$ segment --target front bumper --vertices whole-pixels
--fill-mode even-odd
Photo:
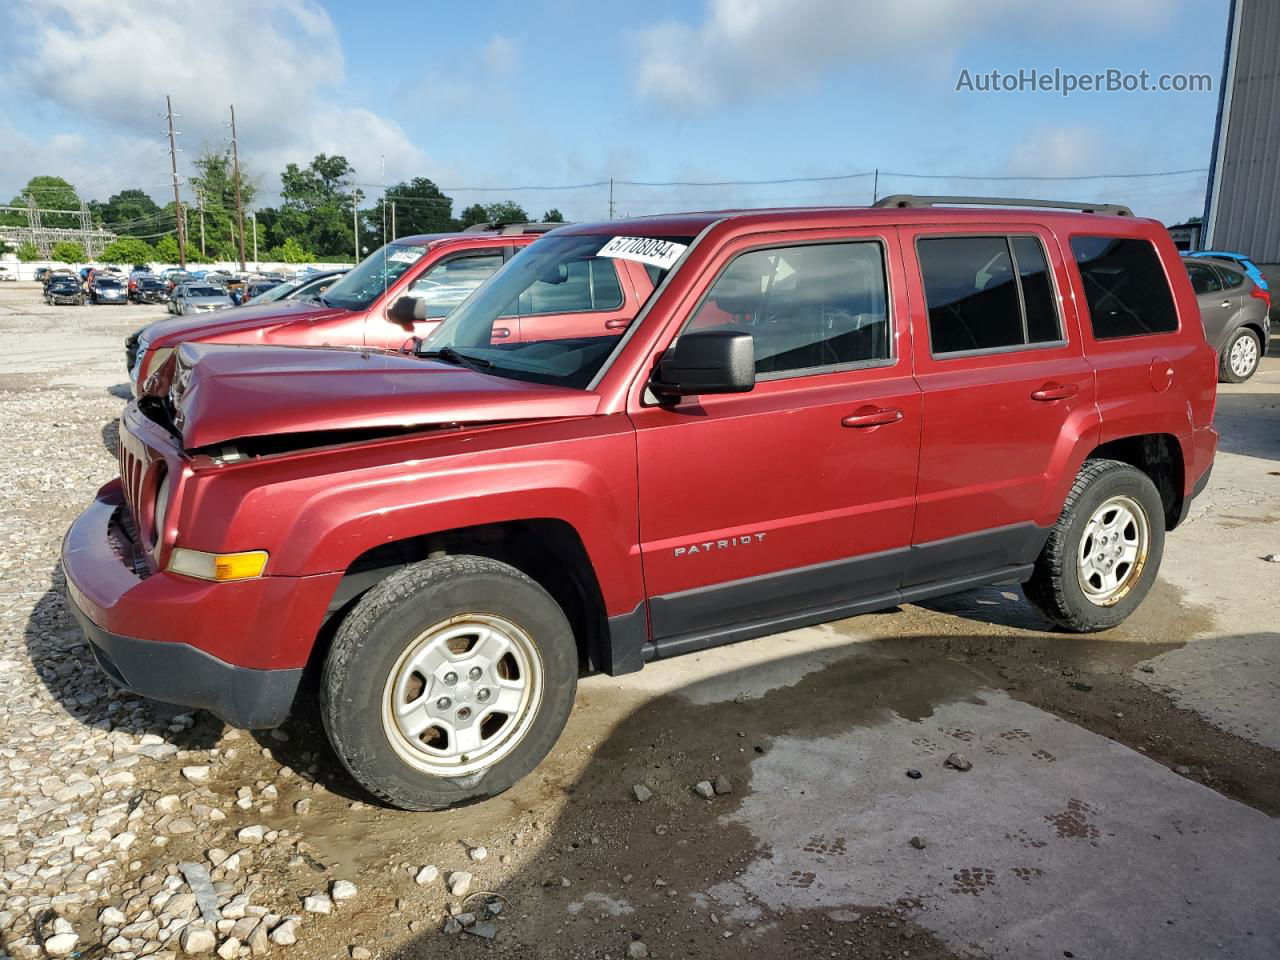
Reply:
[[[161,571],[150,572],[146,559],[136,551],[123,527],[124,498],[119,480],[105,486],[70,528],[63,543],[62,560],[70,605],[102,668],[116,683],[140,695],[180,705],[207,709],[233,726],[253,729],[277,726],[288,716],[311,648],[339,576],[268,577],[228,583],[212,583]]]

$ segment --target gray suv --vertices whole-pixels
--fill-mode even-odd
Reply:
[[[1221,382],[1240,383],[1252,378],[1269,344],[1269,296],[1242,271],[1231,265],[1206,258],[1187,257],[1183,260],[1198,300],[1206,338],[1219,353],[1219,378]]]

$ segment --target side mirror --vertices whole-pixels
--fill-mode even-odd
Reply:
[[[736,329],[714,328],[683,333],[662,357],[649,388],[662,399],[691,395],[749,392],[755,386],[755,365],[753,339],[750,334]]]
[[[406,325],[410,325],[415,321],[427,320],[427,303],[425,299],[406,295],[399,298],[389,307],[387,315],[391,321]]]

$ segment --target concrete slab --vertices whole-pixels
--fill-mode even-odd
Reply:
[[[826,738],[782,737],[751,766],[750,794],[724,822],[744,825],[759,840],[758,857],[734,880],[709,891],[721,904],[750,912],[750,897],[774,909],[830,908],[833,912],[910,901],[910,919],[940,935],[958,951],[1028,960],[1070,957],[1109,960],[1280,957],[1280,822],[1173,773],[1141,754],[995,691],[940,706],[923,722],[899,718]],[[944,767],[944,758],[958,749],[974,762],[967,774]],[[909,844],[915,834],[928,841],[922,851]],[[923,772],[919,781],[906,777],[909,766]]]

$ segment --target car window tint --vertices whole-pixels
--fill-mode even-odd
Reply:
[[[617,309],[623,305],[623,295],[613,259],[592,257],[573,260],[560,264],[555,276],[543,277],[533,282],[521,293],[515,311],[521,316],[528,316]]]
[[[1221,275],[1224,287],[1228,289],[1235,289],[1241,287],[1245,280],[1245,275],[1237,271],[1225,268],[1219,268],[1217,272]]]
[[[1173,332],[1178,329],[1178,320],[1171,291],[1154,246],[1149,241],[1133,238],[1074,236],[1070,241],[1074,258],[1079,268],[1095,338],[1105,339]]]
[[[752,334],[758,375],[785,373],[890,358],[890,350],[885,267],[883,247],[876,240],[774,248],[739,254],[720,275],[684,329],[733,326]]]
[[[1042,245],[1038,239],[1031,237],[1013,237],[1011,243],[1017,266],[1022,293],[1023,306],[1026,316],[1027,342],[1032,344],[1058,342],[1062,340],[1060,322],[1048,266]]]
[[[1193,290],[1197,295],[1219,291],[1222,287],[1217,271],[1206,265],[1197,263],[1186,263],[1185,266],[1192,284]]]
[[[996,349],[1024,345],[1027,341],[1008,241],[1006,237],[945,237],[918,240],[918,252],[928,310],[931,348],[934,354]]]
[[[408,296],[427,299],[427,316],[433,318],[444,318],[476,288],[503,264],[502,254],[494,252],[480,255],[456,257],[437,264],[414,282],[407,292]]]

